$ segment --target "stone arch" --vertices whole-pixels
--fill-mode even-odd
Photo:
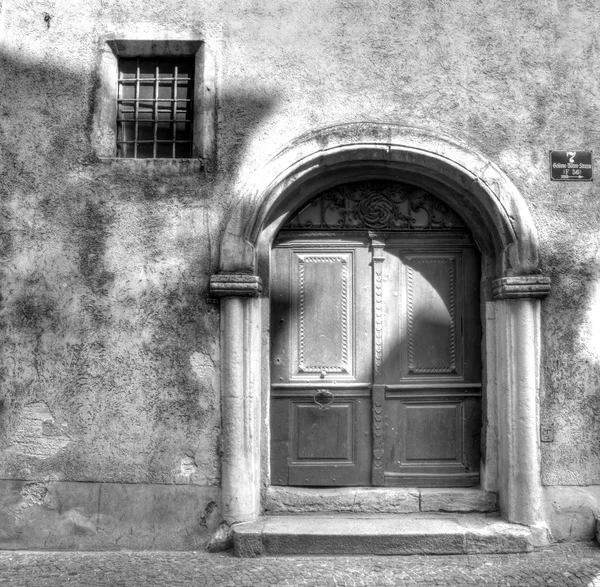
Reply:
[[[253,179],[247,187],[226,228],[221,247],[220,271],[250,273],[255,272],[256,248],[266,226],[277,229],[290,209],[298,206],[332,178],[355,177],[357,173],[379,174],[384,177],[399,177],[434,189],[454,208],[462,211],[476,239],[495,259],[495,277],[538,274],[538,248],[537,235],[525,201],[509,178],[491,162],[461,143],[444,136],[413,128],[372,123],[359,123],[329,127],[301,136],[274,157]]]
[[[428,131],[389,124],[357,123],[329,127],[300,136],[272,159],[248,184],[228,223],[221,245],[220,272],[211,278],[211,294],[222,298],[223,474],[222,484],[224,517],[229,523],[254,519],[260,512],[261,469],[260,416],[265,387],[260,375],[268,372],[268,346],[261,345],[262,279],[268,279],[268,259],[271,243],[288,216],[319,191],[342,181],[372,177],[395,179],[428,189],[462,215],[482,251],[486,333],[486,366],[488,393],[487,486],[499,492],[502,515],[509,520],[543,530],[537,412],[539,385],[539,345],[540,335],[539,302],[549,291],[549,280],[539,272],[537,234],[525,201],[511,181],[497,166],[462,143]]]

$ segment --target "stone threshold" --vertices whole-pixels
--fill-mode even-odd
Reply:
[[[389,515],[359,514],[266,516],[254,522],[233,525],[234,554],[241,557],[251,557],[265,555],[358,555],[495,554],[529,552],[533,550],[531,531],[527,527],[506,522],[497,516],[487,514],[418,514]]]
[[[271,486],[267,489],[264,510],[265,515],[302,514],[355,513],[376,514],[380,513],[393,514],[406,514],[426,512],[443,512],[466,513],[472,512],[487,513],[499,511],[497,493],[483,491],[479,488],[390,488],[354,487],[332,488],[310,488],[279,486]]]

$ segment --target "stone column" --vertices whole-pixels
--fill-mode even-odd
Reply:
[[[541,275],[527,276],[504,277],[493,282],[493,291],[496,307],[496,348],[498,416],[499,488],[501,513],[509,521],[530,526],[538,542],[543,543],[548,537],[543,513],[539,429],[540,355],[540,301],[550,292],[550,279]]]
[[[255,520],[260,511],[260,374],[256,367],[261,362],[255,357],[260,351],[260,327],[257,297],[262,290],[260,278],[254,275],[240,274],[218,274],[211,277],[210,286],[211,296],[221,298],[221,398],[222,420],[221,443],[221,472],[222,514],[225,521],[230,524]]]

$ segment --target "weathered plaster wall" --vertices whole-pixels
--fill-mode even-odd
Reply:
[[[281,0],[226,2],[80,2],[76,0],[3,0],[0,10],[3,43],[0,49],[1,210],[0,403],[0,478],[41,482],[219,485],[219,395],[218,306],[207,302],[208,277],[216,269],[219,239],[229,210],[242,195],[244,182],[271,156],[304,131],[338,122],[372,120],[424,127],[464,141],[498,164],[526,197],[539,232],[543,270],[553,278],[553,292],[543,305],[543,348],[542,423],[554,426],[555,441],[543,445],[543,481],[554,486],[600,484],[600,335],[600,238],[596,183],[573,185],[548,181],[548,149],[597,149],[600,102],[600,6],[589,2],[467,0],[434,2],[410,0]],[[160,38],[203,31],[207,24],[222,29],[222,42],[215,48],[219,79],[218,172],[204,174],[197,165],[97,161],[90,140],[100,36],[110,33]]]
[[[110,521],[111,532],[89,525],[90,544],[128,547],[111,535],[134,527],[139,546],[158,544],[138,504],[145,503],[148,521],[155,506],[187,532],[179,538],[166,531],[160,542],[176,549],[202,546],[218,519],[204,525],[196,523],[218,504],[220,411],[218,306],[206,302],[206,282],[214,267],[221,204],[211,182],[182,166],[157,171],[142,164],[141,169],[95,163],[90,143],[98,33],[104,26],[96,7],[90,11],[79,3],[12,3],[3,6],[5,41],[2,51],[2,265],[0,433],[0,478],[40,483],[63,482],[61,495],[70,493],[64,482],[72,482],[70,509],[85,517],[94,513]],[[18,507],[3,522],[2,546],[16,547],[15,536],[21,536],[22,545],[43,546],[23,527],[25,520]],[[102,492],[97,483],[131,484],[115,494],[118,504],[89,503],[73,482],[92,482],[88,492]],[[27,508],[30,526],[44,527],[66,512],[62,504],[50,512],[44,501]],[[69,524],[56,524],[45,546],[68,547]],[[173,508],[172,504],[184,501],[191,485],[196,487],[192,507]],[[9,491],[10,501],[27,500],[16,490]],[[166,484],[173,486],[171,498],[162,497]],[[141,502],[134,487],[148,496]],[[48,27],[43,13],[51,14]],[[117,508],[119,515],[104,511]]]

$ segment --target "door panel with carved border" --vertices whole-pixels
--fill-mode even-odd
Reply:
[[[368,243],[360,239],[342,241],[336,240],[309,239],[282,242],[273,250],[271,288],[272,391],[271,396],[271,474],[273,484],[308,485],[370,485],[371,465],[371,404],[370,399],[371,363],[370,318],[371,292]]]
[[[400,238],[391,237],[386,241],[384,269],[385,315],[384,362],[377,383],[385,385],[383,429],[385,441],[384,466],[384,484],[389,485],[422,486],[461,486],[478,484],[479,480],[481,413],[481,377],[479,307],[479,259],[475,245],[460,244],[446,238],[407,242]]]

